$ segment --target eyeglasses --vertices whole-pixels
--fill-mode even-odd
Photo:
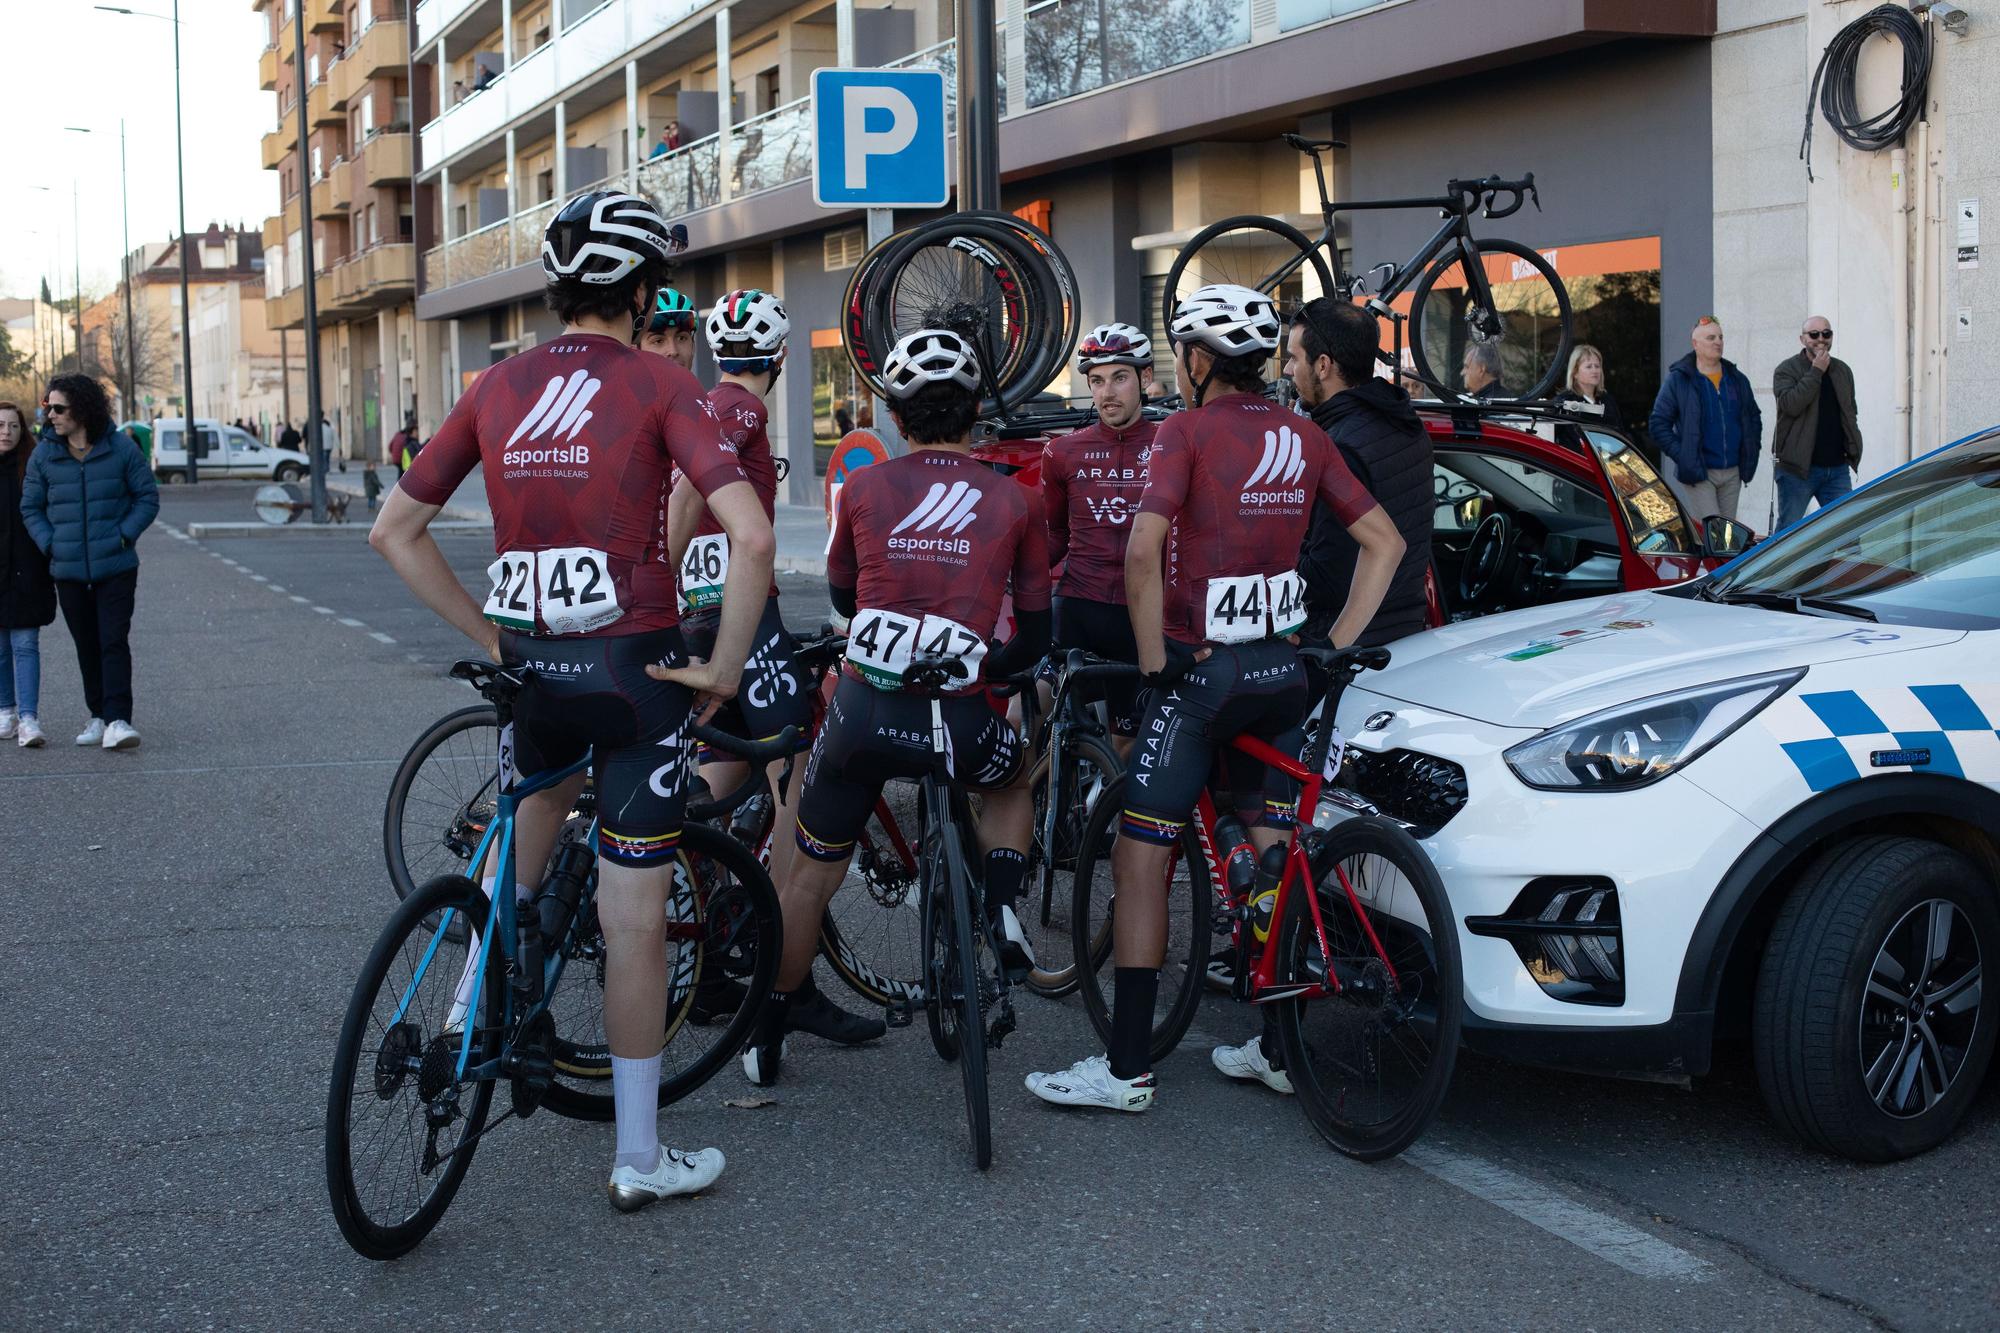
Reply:
[[[1815,340],[1830,340],[1833,335],[1832,328],[1822,330],[1807,330],[1804,334],[1807,338]]]

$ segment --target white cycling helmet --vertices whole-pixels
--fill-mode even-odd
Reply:
[[[1236,284],[1212,284],[1201,287],[1177,304],[1168,334],[1174,342],[1197,342],[1217,355],[1228,357],[1276,351],[1282,331],[1273,300],[1256,290]]]
[[[966,340],[954,332],[938,329],[920,329],[899,339],[884,361],[882,375],[885,392],[892,398],[904,401],[931,384],[950,383],[975,393],[980,387],[979,367],[974,351]]]
[[[1148,336],[1135,327],[1128,324],[1114,322],[1097,326],[1089,331],[1079,344],[1076,356],[1076,371],[1083,373],[1096,366],[1124,365],[1135,367],[1149,367],[1153,365],[1152,345]]]
[[[541,266],[549,283],[577,282],[607,286],[617,284],[635,271],[649,267],[657,274],[666,274],[668,262],[686,246],[687,236],[685,226],[669,226],[654,205],[642,197],[621,192],[595,191],[579,195],[565,204],[548,224],[541,251]]]
[[[710,311],[705,324],[705,334],[710,351],[719,358],[725,357],[725,348],[733,344],[746,344],[761,357],[775,356],[783,350],[790,327],[786,309],[773,295],[759,289],[744,289],[730,292]]]

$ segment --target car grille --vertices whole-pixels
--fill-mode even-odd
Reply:
[[[1405,749],[1371,753],[1350,747],[1347,752],[1347,784],[1386,814],[1429,834],[1444,826],[1459,812],[1468,797],[1465,769],[1451,761]]]

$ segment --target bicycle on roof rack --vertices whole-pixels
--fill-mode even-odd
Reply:
[[[1163,319],[1196,288],[1211,283],[1234,283],[1265,292],[1286,311],[1320,295],[1359,302],[1395,326],[1396,351],[1382,357],[1399,370],[1403,322],[1407,321],[1416,378],[1453,396],[1530,400],[1546,397],[1564,373],[1573,337],[1573,313],[1568,293],[1545,257],[1514,241],[1476,239],[1469,225],[1475,210],[1488,220],[1509,217],[1529,201],[1540,207],[1534,176],[1450,180],[1440,196],[1335,202],[1328,193],[1323,154],[1345,145],[1286,133],[1284,141],[1313,159],[1324,226],[1315,240],[1281,218],[1258,215],[1228,217],[1201,230],[1182,248],[1171,266],[1162,296]],[[1385,263],[1355,275],[1342,265],[1336,222],[1342,212],[1438,208],[1443,222],[1431,237],[1401,264]],[[1477,361],[1481,383],[1465,373]]]

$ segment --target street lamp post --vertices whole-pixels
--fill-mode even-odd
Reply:
[[[312,226],[307,73],[303,0],[293,0],[295,31],[295,77],[299,131],[298,147],[302,233],[303,315],[307,383],[308,437],[312,443],[310,480],[313,520],[320,525],[328,521],[326,477],[326,447],[322,425],[316,297],[316,270]]]
[[[174,0],[171,16],[107,5],[96,5],[97,10],[129,16],[151,18],[169,22],[173,30],[178,222],[179,227],[181,328],[183,345],[184,436],[187,460],[186,479],[191,485],[198,480],[197,442],[192,371],[191,318],[189,287],[189,250],[185,206],[185,161],[181,82],[179,0]]]

